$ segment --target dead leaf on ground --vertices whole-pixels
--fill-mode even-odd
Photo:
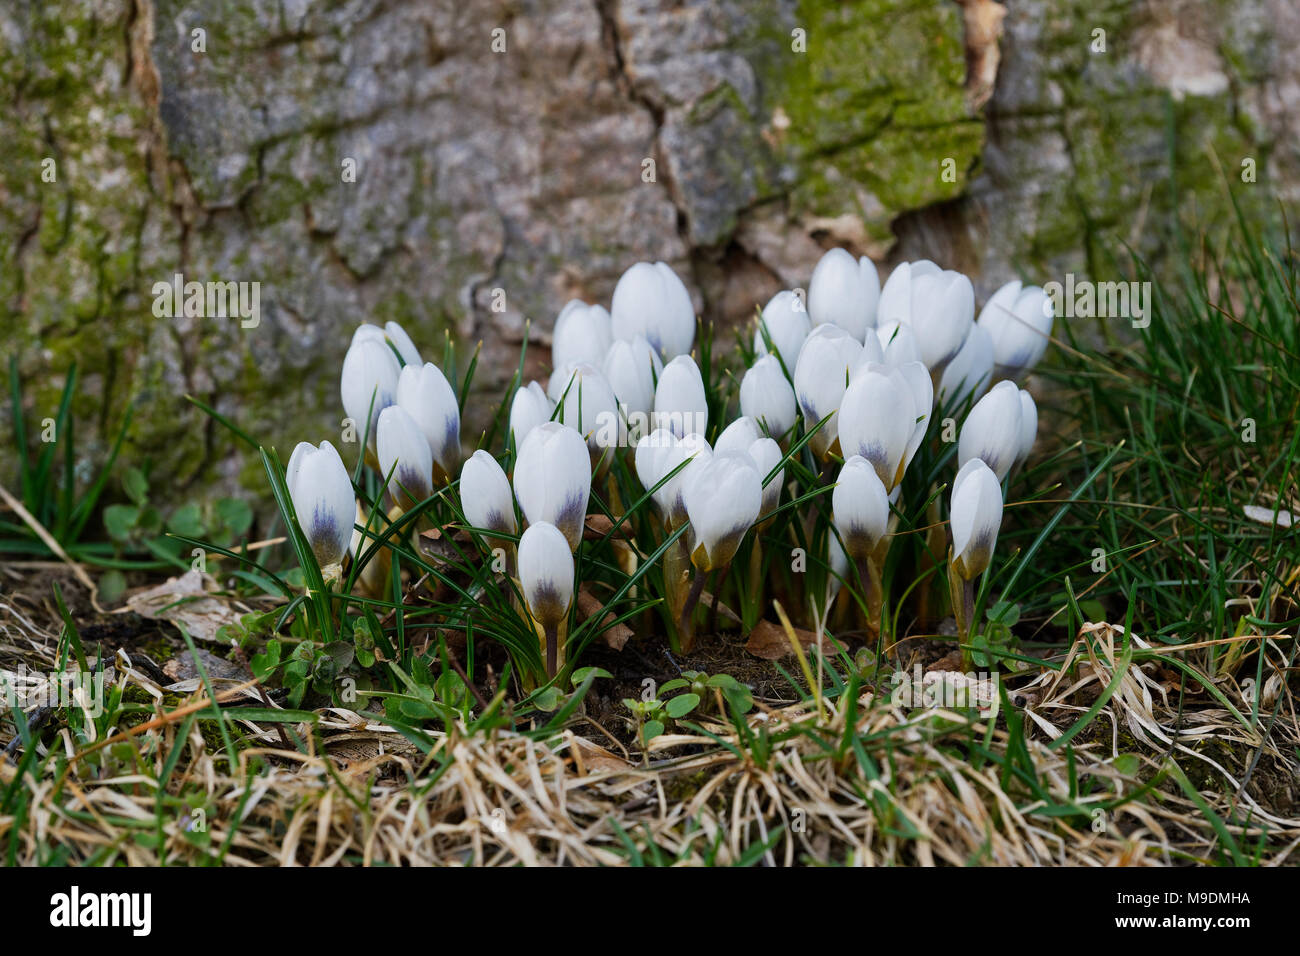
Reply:
[[[586,516],[584,530],[584,540],[600,540],[606,537],[614,530],[614,523],[608,516],[596,514]],[[627,539],[627,525],[625,524],[612,536],[617,539]]]
[[[615,650],[621,651],[633,634],[632,629],[625,623],[612,624],[616,616],[611,612],[606,612],[600,623],[607,625],[598,637],[603,643]],[[584,621],[602,612],[604,606],[601,601],[597,598],[585,586],[580,588],[577,599],[579,620]]]
[[[571,738],[575,760],[580,768],[587,773],[593,772],[619,771],[629,769],[632,765],[609,750],[576,734]]]
[[[750,633],[745,647],[746,651],[755,656],[765,660],[777,660],[794,652],[783,626],[765,620],[760,622]],[[799,628],[793,628],[795,635],[805,648],[817,644],[817,636],[814,632]]]
[[[241,664],[235,663],[213,654],[203,648],[197,648],[197,657],[209,679],[226,679],[240,681],[246,681],[253,676]],[[175,682],[190,680],[200,676],[193,657],[187,650],[163,664],[162,671]]]
[[[172,578],[160,585],[135,593],[128,598],[127,609],[149,619],[166,621],[182,627],[196,640],[218,642],[217,632],[223,625],[237,623],[242,613],[229,604],[210,595],[205,585],[204,575],[192,569],[181,576]]]

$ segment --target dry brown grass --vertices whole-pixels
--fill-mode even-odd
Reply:
[[[426,755],[371,714],[323,708],[315,731],[300,725],[308,753],[285,750],[271,727],[240,719],[241,748],[233,772],[214,748],[213,722],[192,724],[182,742],[182,716],[207,704],[200,687],[174,696],[120,656],[111,679],[160,701],[153,720],[115,729],[112,741],[76,742],[67,726],[55,726],[47,744],[71,760],[63,772],[54,761],[19,783],[33,798],[22,818],[0,815],[0,848],[26,864],[63,852],[69,862],[199,863],[217,856],[233,866],[370,864],[443,865],[616,865],[635,857],[684,864],[847,862],[864,864],[1163,865],[1223,859],[1223,836],[1167,770],[1172,759],[1196,781],[1200,796],[1246,853],[1272,865],[1290,861],[1300,836],[1295,800],[1296,711],[1285,681],[1266,692],[1260,726],[1250,727],[1240,689],[1225,678],[1217,683],[1230,707],[1205,694],[1181,710],[1157,661],[1130,665],[1087,729],[1073,740],[1074,764],[1050,743],[1093,705],[1121,663],[1122,634],[1109,625],[1088,625],[1066,657],[1063,670],[1025,674],[1015,682],[1023,739],[1002,716],[985,719],[942,710],[908,711],[865,692],[852,708],[830,699],[817,706],[759,707],[747,724],[773,742],[761,760],[727,724],[703,724],[717,739],[690,730],[658,738],[646,756],[615,753],[579,734],[590,727],[584,720],[544,742],[520,732],[469,733],[462,725],[433,735],[434,749]],[[0,666],[53,667],[55,635],[0,600]],[[184,751],[162,795],[152,782],[177,743]],[[850,719],[866,760],[833,749],[847,738]],[[0,792],[15,782],[15,763],[0,762]],[[191,806],[203,808],[206,837],[195,839]],[[224,698],[244,693],[232,682],[215,682]],[[1082,811],[1066,817],[1050,811],[1064,804]],[[1119,794],[1140,796],[1104,812]],[[1032,764],[1032,786],[1020,775]],[[992,759],[970,759],[982,748]]]

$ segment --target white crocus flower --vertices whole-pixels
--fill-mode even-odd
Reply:
[[[546,422],[530,430],[520,445],[513,478],[515,496],[529,525],[544,522],[555,525],[564,535],[571,549],[576,551],[582,536],[591,483],[591,463],[586,443],[575,428],[556,422]]]
[[[906,324],[911,322],[913,305],[913,282],[922,277],[939,275],[943,270],[931,260],[918,260],[911,262],[900,262],[891,272],[880,293],[877,317],[877,328],[893,323]]]
[[[911,306],[909,323],[916,341],[920,359],[933,373],[940,373],[962,348],[974,323],[974,290],[969,278],[963,274],[952,270],[913,276],[911,287]]]
[[[566,617],[573,600],[575,580],[574,560],[565,535],[554,526],[546,522],[530,524],[521,537],[518,550],[518,566],[521,591],[530,614],[542,627],[546,638],[547,676],[554,676],[558,668],[559,627]]]
[[[963,580],[970,581],[987,569],[993,554],[1002,518],[1003,501],[998,477],[980,458],[973,458],[961,467],[953,483],[950,508],[954,568]]]
[[[903,464],[904,472],[909,465],[925,438],[934,406],[934,387],[932,377],[921,362],[910,362],[898,367],[898,372],[907,383],[911,391],[913,402],[913,410],[916,416],[908,442]]]
[[[396,390],[396,403],[414,419],[425,437],[438,470],[437,480],[446,481],[454,474],[460,462],[459,407],[454,391],[440,369],[431,363],[426,363],[422,366],[407,365],[401,371]]]
[[[852,454],[846,461],[839,474],[832,495],[833,522],[849,554],[860,559],[869,556],[887,533],[890,510],[888,495],[873,465],[861,456]]]
[[[368,432],[368,444],[373,451],[376,441],[376,426],[380,412],[396,401],[397,386],[401,367],[395,354],[386,343],[371,336],[362,336],[354,339],[344,359],[341,377],[341,397],[345,412],[359,433]]]
[[[909,443],[919,414],[915,406],[912,388],[904,374],[898,369],[873,363],[858,372],[845,393],[839,414],[839,437],[844,456],[859,455],[872,464],[886,490],[890,490],[899,484],[904,470]]]
[[[421,359],[418,351],[407,333],[396,321],[388,321],[383,328],[369,323],[362,323],[353,334],[352,345],[361,339],[369,338],[389,346],[396,351],[403,365],[421,365]]]
[[[742,415],[725,428],[715,442],[713,448],[714,454],[747,452],[750,446],[761,437],[761,432],[757,424],[752,418]]]
[[[921,361],[921,353],[911,326],[894,322],[880,325],[876,330],[877,343],[881,351],[881,362],[896,367],[913,361]]]
[[[761,514],[764,518],[769,515],[778,507],[784,483],[784,467],[780,467],[775,474],[771,473],[780,466],[784,457],[781,447],[775,440],[769,437],[760,437],[749,446],[748,453],[756,465],[761,481],[766,481],[762,488],[762,499]]]
[[[1021,409],[1020,424],[1021,430],[1018,460],[1022,461],[1028,458],[1036,439],[1038,424],[1038,414],[1036,404],[1031,394],[1026,389],[1020,389],[1019,394]]]
[[[684,503],[694,533],[691,559],[699,574],[730,564],[745,534],[758,518],[762,504],[761,477],[752,458],[746,453],[727,453],[714,455],[694,473],[690,475],[683,492]]]
[[[286,483],[298,523],[320,566],[327,567],[341,562],[349,547],[356,508],[354,493],[348,473],[338,452],[329,441],[323,441],[318,448],[306,442],[300,442],[295,448],[286,467]]]
[[[459,486],[463,514],[470,526],[486,531],[514,534],[517,529],[513,495],[506,474],[497,460],[485,450],[479,449],[465,461],[461,474]]]
[[[824,417],[831,416],[824,426],[810,439],[810,444],[817,457],[825,458],[838,441],[837,413],[844,395],[850,371],[857,363],[862,349],[861,343],[837,325],[826,324],[815,327],[806,339],[794,372],[794,383],[797,399],[803,414],[805,429],[812,430]]]
[[[601,305],[592,305],[573,299],[564,306],[555,322],[551,345],[552,365],[557,369],[573,363],[584,362],[598,367],[602,366],[612,341],[612,329],[610,313]]]
[[[619,340],[612,343],[605,358],[603,372],[619,403],[621,416],[620,443],[634,442],[649,431],[649,424],[654,409],[655,385],[663,370],[663,365],[657,353],[642,335],[629,341]]]
[[[795,423],[799,411],[794,391],[775,355],[764,355],[744,374],[740,386],[740,406],[742,413],[765,426],[769,434],[779,438],[788,433]]]
[[[972,328],[966,342],[955,358],[945,368],[940,381],[938,390],[940,402],[949,407],[959,406],[969,397],[976,401],[985,393],[991,383],[994,361],[993,341],[986,328],[976,323]]]
[[[683,354],[674,358],[664,366],[655,390],[654,419],[655,428],[667,428],[680,438],[693,432],[704,433],[707,426],[708,416],[705,388],[700,370],[692,358]]]
[[[565,383],[557,397],[560,407],[559,420],[577,429],[594,453],[603,447],[617,447],[620,420],[617,399],[602,373],[595,366],[580,361],[566,368]]]
[[[827,565],[828,563],[826,606],[820,610],[824,616],[849,576],[850,561],[839,538],[833,530],[828,534]]]
[[[617,282],[611,301],[612,332],[615,339],[630,340],[641,334],[658,351],[665,362],[679,355],[690,353],[695,333],[695,312],[689,293],[682,281],[668,265],[662,262],[639,262],[628,269]]]
[[[707,441],[695,432],[680,440],[666,429],[658,429],[639,440],[634,461],[637,475],[645,489],[652,492],[654,500],[670,530],[687,520],[682,492],[687,475],[697,470],[712,457],[712,451]]]
[[[837,248],[826,251],[815,268],[810,282],[808,308],[813,325],[831,324],[839,326],[860,342],[864,340],[867,332],[875,326],[881,291],[878,273],[873,262],[864,256],[855,261],[852,255],[842,248]]]
[[[538,382],[532,381],[526,386],[522,386],[517,389],[511,405],[509,421],[509,429],[513,435],[516,449],[521,445],[524,438],[535,427],[551,419],[555,405]]]
[[[434,461],[428,442],[419,424],[402,406],[394,405],[384,409],[379,416],[377,442],[377,456],[381,473],[388,481],[388,490],[394,501],[406,505],[413,505],[430,496],[432,489]]]
[[[754,353],[762,357],[773,351],[792,375],[802,344],[812,328],[808,311],[800,295],[787,289],[773,296],[762,311],[754,338]],[[768,349],[767,339],[771,339],[772,351]]]
[[[644,488],[652,497],[666,521],[672,526],[674,503],[672,480],[664,480],[675,468],[686,460],[686,451],[681,448],[679,439],[666,429],[657,429],[639,439],[634,455],[634,463],[637,476]]]
[[[1013,280],[997,290],[980,312],[978,325],[986,330],[992,340],[996,377],[1018,378],[1036,365],[1046,350],[1053,327],[1054,309],[1051,298],[1039,286],[1025,286],[1018,280]]]
[[[962,426],[958,442],[958,462],[963,467],[974,458],[982,459],[996,474],[999,481],[1003,480],[1019,457],[1023,439],[1021,419],[1022,405],[1017,387],[1012,381],[1000,381],[971,410]]]

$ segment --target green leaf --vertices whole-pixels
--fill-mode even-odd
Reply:
[[[651,720],[646,722],[643,726],[642,736],[643,744],[648,744],[651,740],[660,735],[664,732],[665,728],[664,724],[657,720]]]
[[[117,541],[124,541],[128,539],[140,516],[140,508],[131,505],[115,504],[105,508],[103,512],[103,523],[110,537]]]
[[[577,687],[589,675],[599,678],[611,678],[614,676],[605,669],[593,666],[576,669],[571,676],[571,685]]]
[[[129,499],[139,506],[143,506],[147,503],[148,495],[148,480],[140,469],[133,467],[128,467],[122,481],[123,489]]]
[[[549,713],[555,711],[560,705],[563,696],[557,687],[551,686],[542,690],[532,698],[532,702],[539,710]]]
[[[214,509],[218,518],[236,539],[246,533],[251,525],[253,518],[253,512],[251,506],[241,498],[226,497],[216,500]]]
[[[666,712],[672,719],[679,719],[690,713],[700,703],[700,697],[692,692],[675,696],[666,702]]]
[[[1140,769],[1141,762],[1140,758],[1137,754],[1127,753],[1117,755],[1113,762],[1115,769],[1125,776],[1130,777],[1135,777]]]
[[[190,537],[200,537],[205,530],[200,509],[198,505],[191,503],[177,508],[171,515],[167,521],[167,529],[173,533]]]
[[[118,601],[126,589],[126,578],[120,570],[109,570],[100,576],[98,584],[99,598],[106,604],[112,604]]]

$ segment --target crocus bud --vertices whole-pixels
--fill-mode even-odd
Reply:
[[[1020,389],[1019,396],[1021,407],[1020,423],[1021,427],[1020,445],[1018,460],[1022,461],[1028,457],[1036,439],[1038,423],[1038,414],[1036,404],[1031,394],[1026,389]]]
[[[1022,406],[1017,385],[1005,380],[997,383],[971,410],[962,426],[958,442],[958,461],[962,467],[975,458],[982,459],[995,473],[999,481],[1004,480],[1020,454],[1023,438],[1021,419]]]
[[[591,464],[586,443],[575,428],[555,422],[546,422],[530,430],[519,447],[514,474],[514,492],[528,524],[543,522],[555,525],[563,534],[572,550],[576,551],[582,535],[591,482]]]
[[[356,505],[350,478],[339,454],[329,441],[323,441],[318,448],[306,442],[299,443],[292,453],[286,468],[286,483],[298,523],[320,566],[325,567],[339,563],[347,552],[351,538]]]
[[[957,355],[944,370],[938,389],[940,402],[949,407],[959,406],[969,397],[978,400],[990,386],[993,367],[993,342],[986,328],[976,323],[971,330],[964,345]]]
[[[877,344],[881,347],[881,362],[896,367],[908,362],[921,360],[921,354],[912,329],[909,325],[892,322],[883,324],[876,329]]]
[[[620,444],[634,443],[649,430],[648,426],[654,409],[655,385],[664,368],[658,354],[642,335],[628,341],[620,340],[613,342],[608,351],[603,367],[604,374],[620,405],[621,419]]]
[[[842,543],[833,530],[828,536],[828,548],[827,561],[828,567],[826,607],[822,609],[824,613],[838,594],[844,582],[848,577],[850,565]]]
[[[685,460],[685,452],[679,449],[679,440],[668,429],[657,429],[639,440],[634,455],[634,463],[637,476],[646,491],[652,494],[653,499],[666,520],[671,519],[674,503],[670,482],[663,479]]]
[[[859,342],[863,341],[868,330],[875,326],[881,290],[877,270],[871,260],[865,256],[856,261],[845,249],[836,248],[825,252],[815,268],[810,282],[808,307],[813,325],[833,324],[843,329]]]
[[[408,365],[401,370],[396,389],[396,403],[414,419],[427,441],[436,468],[438,481],[447,481],[456,470],[460,462],[459,408],[455,393],[440,369],[430,362],[420,366]]]
[[[810,444],[817,457],[825,458],[839,440],[837,414],[848,380],[849,372],[857,362],[862,349],[861,343],[837,324],[816,325],[805,341],[794,372],[795,392],[804,417],[805,428],[811,430],[826,416],[832,416],[810,440]]]
[[[665,362],[677,356],[691,352],[695,332],[695,312],[687,289],[675,272],[665,263],[639,262],[628,269],[617,282],[611,301],[612,330],[615,339],[630,340],[641,334],[658,351]]]
[[[357,328],[353,336],[352,345],[360,339],[370,338],[390,346],[398,355],[403,365],[420,365],[421,361],[418,351],[410,338],[401,326],[393,321],[389,321],[383,328],[365,322]]]
[[[503,469],[496,459],[481,448],[466,460],[462,469],[459,487],[464,517],[471,527],[498,533],[514,534],[517,529],[511,487]]]
[[[551,350],[553,367],[557,369],[573,363],[584,362],[598,367],[602,365],[612,340],[611,314],[601,305],[592,305],[573,299],[564,306],[555,322]]]
[[[535,427],[551,419],[554,408],[554,404],[538,382],[533,381],[517,389],[511,406],[509,427],[514,439],[516,449],[521,445],[526,435]]]
[[[565,368],[563,384],[557,399],[561,407],[557,418],[565,424],[577,429],[593,452],[603,447],[614,447],[618,444],[619,424],[619,411],[614,394],[605,378],[595,366],[581,362]]]
[[[911,262],[900,262],[891,272],[880,293],[877,320],[877,328],[890,323],[909,324],[912,317],[913,299],[913,282],[920,277],[937,275],[943,271],[937,264],[929,260],[919,260]]]
[[[747,453],[750,446],[762,436],[755,420],[746,416],[741,416],[734,421],[718,436],[713,448],[714,454],[731,453]]]
[[[842,451],[847,456],[860,455],[872,465],[886,490],[893,489],[901,480],[905,466],[908,447],[919,414],[915,407],[912,388],[901,371],[886,365],[870,364],[857,373],[844,395],[839,414],[839,434]]]
[[[778,507],[784,483],[784,467],[778,468],[784,457],[780,445],[771,437],[761,437],[751,444],[748,450],[749,455],[756,465],[761,481],[765,482],[762,487],[762,495],[761,516],[766,517]],[[773,476],[768,479],[769,473]]]
[[[762,356],[769,354],[767,339],[771,340],[772,346],[787,370],[792,374],[802,345],[811,329],[810,317],[802,298],[793,291],[779,291],[763,309],[754,338],[755,355]]]
[[[683,437],[678,444],[678,449],[669,460],[668,464],[674,468],[679,461],[686,461],[685,465],[668,483],[672,509],[672,518],[669,523],[669,528],[674,528],[688,519],[685,501],[685,489],[713,458],[713,450],[704,436],[698,433],[692,433]]]
[[[988,568],[994,550],[1002,518],[1003,501],[998,476],[980,459],[975,457],[962,466],[954,480],[950,508],[950,522],[953,539],[953,564],[960,577],[968,582]]]
[[[566,617],[574,595],[574,560],[564,534],[554,526],[545,522],[531,523],[521,537],[518,549],[518,564],[520,584],[525,602],[532,617],[545,628],[553,629]]]
[[[908,442],[903,464],[905,472],[924,439],[932,413],[934,404],[934,389],[932,377],[921,362],[909,362],[898,367],[898,371],[910,388],[913,401],[913,409],[916,416]]]
[[[400,366],[397,357],[387,344],[369,335],[354,339],[344,359],[341,378],[341,397],[347,417],[352,420],[358,431],[368,431],[368,443],[371,449],[375,447],[377,422],[381,411],[395,402]]]
[[[393,405],[381,412],[378,424],[377,455],[381,473],[388,481],[388,490],[394,501],[409,505],[422,501],[432,493],[433,460],[429,445],[418,423],[402,406]]]
[[[1014,280],[998,289],[985,305],[979,316],[978,324],[986,330],[992,339],[996,377],[1018,378],[1034,367],[1045,352],[1053,328],[1054,310],[1052,299],[1039,286],[1023,286],[1019,280]]]
[[[420,355],[413,342],[403,328],[396,321],[390,321],[385,324],[386,336],[398,353],[405,365],[418,366],[422,364]]]
[[[703,573],[729,564],[745,534],[758,518],[762,503],[761,478],[753,461],[746,453],[727,453],[712,456],[697,472],[690,476],[683,493],[686,509],[694,534],[691,561]]]
[[[740,405],[742,413],[764,426],[769,434],[778,437],[784,436],[794,425],[798,412],[794,391],[775,355],[763,355],[743,376],[740,387]]]
[[[666,428],[679,437],[695,432],[703,434],[707,426],[708,416],[706,396],[701,372],[693,359],[688,355],[679,355],[665,365],[655,390],[654,423],[656,428]]]
[[[849,554],[855,557],[869,556],[887,531],[890,510],[887,492],[872,464],[859,455],[852,455],[846,461],[840,472],[832,494],[833,521]]]
[[[913,273],[911,284],[910,320],[902,324],[910,324],[921,360],[931,372],[940,372],[960,351],[974,322],[974,290],[968,277],[952,269],[918,275]]]

